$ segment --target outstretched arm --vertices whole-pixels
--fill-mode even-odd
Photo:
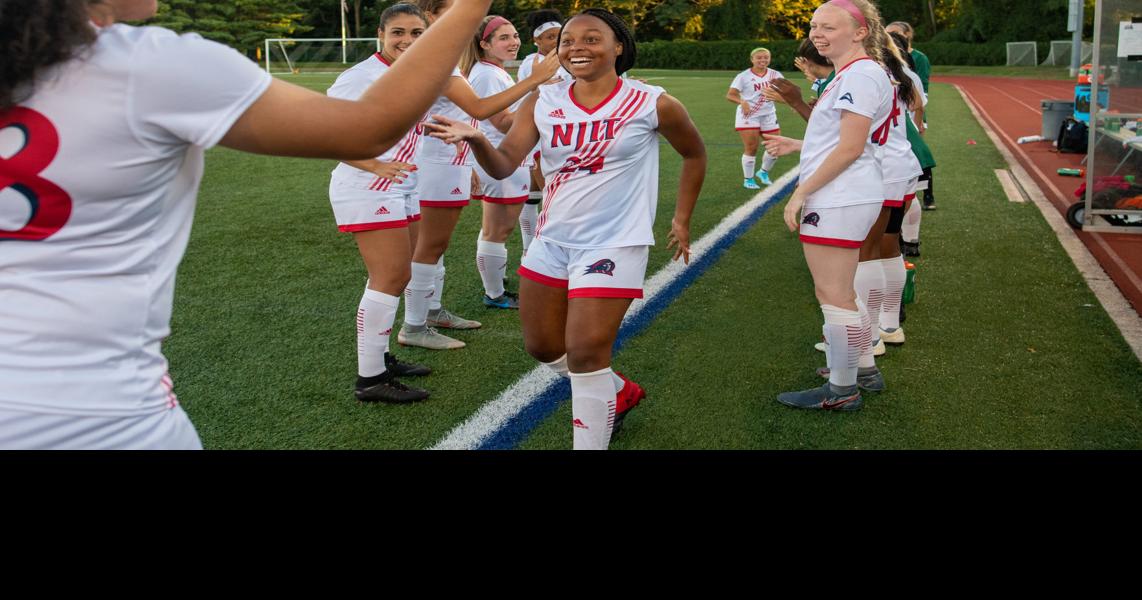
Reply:
[[[464,78],[452,77],[445,90],[444,95],[466,113],[477,120],[487,119],[503,111],[554,76],[560,65],[556,52],[554,49],[544,60],[535,66],[531,75],[506,90],[484,98],[479,97]]]
[[[361,159],[378,156],[398,142],[419,120],[444,88],[470,35],[488,10],[491,0],[455,0],[452,7],[379,79],[356,101],[340,100],[276,79],[233,125],[220,142],[227,147],[254,153],[288,156]]]
[[[526,99],[515,114],[511,128],[498,148],[492,145],[480,131],[461,121],[457,121],[437,115],[431,115],[433,121],[425,122],[425,127],[431,131],[430,135],[449,143],[468,142],[478,163],[493,178],[502,179],[511,175],[521,164],[526,156],[535,146],[539,139],[539,134],[534,122],[534,108],[537,96],[533,94]]]

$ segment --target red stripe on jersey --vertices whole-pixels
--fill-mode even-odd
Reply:
[[[629,298],[634,299],[643,297],[643,290],[639,288],[615,288],[593,287],[571,289],[567,298]]]
[[[534,271],[520,265],[517,272],[520,276],[529,279],[538,283],[552,287],[561,288],[568,288],[568,280],[560,279],[545,275]]]
[[[387,66],[392,66],[390,62],[384,58],[384,57],[381,52],[376,52],[374,55],[377,59]]]
[[[419,136],[416,132],[415,125],[406,135],[402,142],[402,144],[394,158],[394,162],[405,162],[410,159],[416,148]],[[382,191],[388,191],[393,182],[391,179],[384,179],[384,181],[378,189]]]
[[[826,89],[822,91],[818,98],[818,103],[826,94],[833,89],[838,82],[842,73],[854,64],[863,60],[873,60],[869,57],[865,56],[865,57],[858,58],[850,62],[837,71],[834,79]]]
[[[810,236],[802,234],[798,236],[801,242],[814,244],[834,246],[846,248],[860,248],[862,244],[863,240],[847,240],[835,238],[829,238]]]
[[[344,225],[339,225],[338,228],[340,232],[360,232],[387,229],[406,227],[408,223],[408,219],[400,219],[402,220],[368,223]]]

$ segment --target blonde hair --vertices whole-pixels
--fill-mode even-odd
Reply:
[[[750,53],[750,58],[759,53],[763,53],[763,52],[772,56],[770,50],[764,47],[758,47],[753,49]]]

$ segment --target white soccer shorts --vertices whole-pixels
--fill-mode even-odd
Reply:
[[[434,207],[463,207],[470,204],[472,167],[422,162],[418,162],[418,178],[417,189],[421,206]]]
[[[537,238],[531,243],[518,271],[520,276],[548,286],[568,289],[568,298],[641,298],[650,246],[633,246],[613,248],[581,249],[563,247]]]
[[[802,208],[799,239],[804,243],[835,246],[846,248],[860,248],[879,215],[883,204],[879,202],[832,208]]]

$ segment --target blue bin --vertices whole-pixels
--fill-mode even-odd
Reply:
[[[1075,88],[1075,94],[1074,119],[1089,124],[1090,122],[1090,105],[1092,86],[1088,84],[1078,84]],[[1100,88],[1098,103],[1102,110],[1106,110],[1109,106],[1109,88],[1105,86]]]

